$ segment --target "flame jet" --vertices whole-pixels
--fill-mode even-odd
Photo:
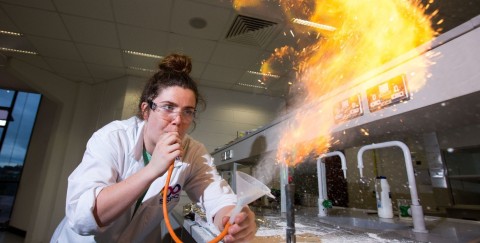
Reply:
[[[285,70],[275,70],[276,67],[286,68],[285,62],[292,64],[289,68],[295,72],[295,80],[291,80],[289,95],[289,105],[298,111],[282,131],[277,152],[277,160],[293,166],[301,162],[309,155],[325,153],[331,145],[331,129],[335,124],[332,112],[325,112],[325,108],[336,105],[321,98],[340,87],[345,87],[370,71],[383,65],[402,54],[413,51],[421,45],[426,45],[439,33],[432,28],[431,20],[438,12],[438,10],[427,16],[426,12],[433,0],[424,5],[418,0],[321,0],[314,1],[297,0],[279,0],[278,2],[287,19],[292,20],[291,34],[298,33],[297,47],[278,47],[270,58],[264,61],[260,71],[264,73],[276,73]],[[426,58],[417,58],[415,75],[409,78],[409,87],[411,92],[417,91],[425,84],[428,73],[427,69],[432,63]],[[264,0],[236,0],[232,3],[239,10],[243,8],[259,8]],[[308,25],[294,24],[303,21]],[[363,87],[368,85],[367,78]],[[356,91],[351,89],[352,95]]]

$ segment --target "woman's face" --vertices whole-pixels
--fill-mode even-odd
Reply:
[[[193,120],[193,116],[189,116],[190,112],[193,112],[196,106],[196,98],[194,93],[192,90],[183,88],[178,86],[173,86],[164,89],[153,101],[154,105],[154,110],[150,108],[146,102],[142,103],[142,107],[143,117],[146,122],[144,134],[145,138],[145,142],[149,143],[154,146],[156,145],[158,139],[163,133],[172,132],[178,132],[181,138],[184,137]]]

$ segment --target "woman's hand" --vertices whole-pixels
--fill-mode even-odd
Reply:
[[[182,156],[181,143],[181,139],[178,132],[170,132],[166,133],[163,133],[159,138],[155,146],[150,163],[146,166],[150,169],[154,170],[157,175],[161,176],[167,171],[169,166],[175,161],[175,158]]]
[[[235,242],[250,242],[255,236],[257,229],[255,219],[255,215],[247,206],[242,209],[240,213],[235,216],[234,223],[229,227],[227,235],[223,238],[226,243]],[[224,216],[222,220],[222,225],[225,225],[229,220],[230,216]]]

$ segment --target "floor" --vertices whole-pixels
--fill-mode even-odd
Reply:
[[[15,234],[8,232],[4,231],[0,231],[0,243],[22,243],[24,242],[24,238]]]
[[[10,218],[11,211],[14,199],[14,197],[12,196],[4,195],[0,195],[0,243],[23,243],[24,241],[24,237],[19,236],[10,232],[5,231],[4,226],[9,223],[7,222]]]

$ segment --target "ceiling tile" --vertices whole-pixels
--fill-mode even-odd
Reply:
[[[288,82],[289,81],[285,78],[282,79],[278,79],[272,82],[271,82],[267,85],[268,87],[268,92],[271,93],[278,95],[282,94],[286,94],[289,88]]]
[[[162,55],[162,56],[166,54],[167,40],[167,33],[160,31],[122,25],[118,25],[118,31],[120,40],[121,48],[125,50],[129,50],[147,53],[151,54]]]
[[[230,83],[230,84],[238,82],[238,81],[245,71],[243,70],[226,67],[214,65],[208,64],[210,65],[207,65],[201,78],[203,79],[217,82]]]
[[[68,41],[59,40],[32,36],[28,36],[28,38],[33,45],[39,53],[39,54],[43,56],[56,58],[63,59],[78,61],[83,61],[79,54],[75,46],[72,42]]]
[[[0,35],[0,47],[23,50],[36,52],[37,51],[35,48],[25,36],[16,36],[4,35]],[[7,56],[9,56],[8,53],[7,51]]]
[[[251,7],[245,6],[237,10],[237,13],[243,15],[247,16],[266,20],[271,21],[277,23],[282,22],[285,18],[285,14],[282,8],[277,0],[273,1],[269,0],[270,1],[261,1],[261,4],[255,5]],[[225,1],[231,3],[233,1]],[[291,3],[293,4],[296,2],[292,1]],[[299,0],[297,4],[300,4]]]
[[[249,93],[254,94],[260,94],[260,95],[268,93],[266,89],[259,88],[255,88],[238,85],[234,85],[231,87],[231,91],[232,90]]]
[[[126,71],[127,76],[128,75],[142,78],[146,80],[151,77],[154,73],[155,72],[147,72],[138,70],[128,69]]]
[[[266,49],[272,51],[276,49],[284,46],[297,47],[297,44],[298,36],[296,37],[295,33],[291,33],[291,32],[284,29],[284,30],[279,32],[274,39],[267,47]]]
[[[11,55],[14,58],[22,61],[38,68],[49,71],[53,71],[52,69],[45,61],[41,56],[35,55],[29,55],[16,53]]]
[[[78,44],[77,46],[79,50],[80,54],[86,62],[97,64],[112,66],[123,67],[122,57],[121,52],[119,49],[108,48],[82,44]]]
[[[260,64],[262,60],[262,56],[263,52],[261,49],[241,45],[224,43],[219,43],[216,48],[211,59],[211,63],[220,65],[246,69],[256,64]]]
[[[200,62],[198,62],[194,60],[192,60],[192,70],[190,74],[190,76],[196,80],[196,79],[200,79],[201,76],[204,71],[205,67],[206,67],[206,63]]]
[[[70,38],[66,29],[60,17],[57,13],[35,9],[9,5],[2,5],[4,9],[8,15],[19,28],[22,33],[48,37],[53,38],[60,39],[69,40]]]
[[[171,20],[171,32],[189,36],[198,37],[203,39],[216,40],[222,39],[225,32],[231,22],[233,14],[233,10],[223,8],[211,5],[203,4],[191,1],[182,0],[178,0],[174,2],[173,12]],[[191,18],[199,18],[206,21],[206,27],[199,29],[193,28],[190,24]]]
[[[115,17],[117,22],[156,30],[161,30],[168,31],[169,29],[168,23],[170,22],[171,11],[172,5],[172,0],[164,0],[160,1],[156,0],[144,0],[140,1],[122,0],[116,0],[112,1]]]
[[[68,30],[72,37],[74,41],[84,43],[92,44],[102,46],[117,48],[119,47],[119,42],[117,37],[117,33],[114,24],[109,22],[96,20],[68,15],[62,15]]]
[[[270,64],[268,66],[269,70],[268,71],[273,74],[277,75],[281,77],[285,77],[291,75],[289,74],[293,69],[293,60],[295,60],[288,55],[284,55],[283,59],[279,57],[278,56],[273,59],[275,60],[270,60],[271,57],[274,52],[265,51],[259,58],[260,62],[253,63],[249,68],[246,68],[249,70],[256,71],[260,72],[262,66],[262,62],[266,61]]]
[[[205,80],[201,79],[203,80],[197,81],[199,86],[213,87],[215,88],[226,89],[230,89],[233,85],[229,83],[215,82],[216,81]]]
[[[275,97],[286,97],[286,95],[284,95],[288,92],[287,91],[282,89],[274,90],[269,89],[267,90],[262,94],[265,95]]]
[[[223,7],[228,9],[232,9],[233,8],[233,4],[232,1],[226,0],[194,0],[192,1],[198,2],[203,4],[219,6],[219,7]]]
[[[148,69],[154,70],[158,70],[158,64],[160,63],[160,59],[133,55],[125,53],[122,53],[123,60],[126,67],[132,67]]]
[[[253,74],[246,72],[244,72],[242,76],[238,81],[238,82],[247,84],[258,85],[262,85],[259,81],[259,80],[263,82],[268,85],[270,82],[278,80],[279,79],[265,77]]]
[[[76,15],[103,20],[114,21],[113,12],[111,8],[110,1],[108,0],[84,0],[80,1],[76,0],[53,0],[57,8],[60,13],[66,13]]]
[[[20,32],[20,31],[11,20],[3,10],[0,4],[0,29],[2,30],[16,32]]]
[[[124,68],[115,67],[100,65],[91,64],[87,64],[87,68],[91,71],[90,72],[95,79],[107,80],[117,78],[119,78],[126,75],[124,74],[126,73]]]
[[[212,53],[216,45],[216,41],[188,37],[171,33],[169,37],[167,54],[173,52],[186,54],[195,60],[205,62],[209,61]]]
[[[92,84],[96,83],[94,79],[90,77],[86,77],[71,75],[59,74],[57,75],[65,79],[76,82],[80,82],[85,83]]]
[[[51,0],[33,0],[35,1],[29,0],[2,0],[2,2],[11,3],[16,5],[20,5],[29,7],[41,9],[45,10],[49,10],[53,11],[56,9],[55,8],[52,3]]]
[[[64,74],[64,76],[68,77],[68,75],[78,76],[83,77],[91,77],[90,73],[89,72],[84,63],[75,61],[71,61],[62,59],[57,59],[45,57],[44,59],[54,70],[56,72],[60,74]]]

